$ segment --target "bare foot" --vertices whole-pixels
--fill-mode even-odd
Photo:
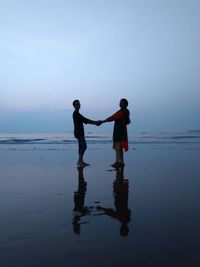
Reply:
[[[114,168],[118,168],[124,166],[124,162],[116,162],[110,165]]]
[[[84,167],[85,166],[83,161],[78,161],[77,163],[77,167]]]
[[[91,164],[84,162],[83,161],[84,166],[89,166]]]

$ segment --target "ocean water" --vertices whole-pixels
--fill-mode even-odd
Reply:
[[[77,143],[72,134],[0,134],[0,209],[1,213],[0,226],[0,267],[48,267],[81,266],[122,267],[126,266],[149,267],[167,267],[172,266],[195,267],[200,266],[199,248],[200,244],[200,206],[200,135],[197,131],[187,133],[145,133],[129,135],[129,150],[125,155],[125,167],[115,170],[110,165],[114,159],[114,152],[112,148],[112,136],[89,133],[86,136],[88,147],[85,158],[91,165],[82,169],[76,167],[77,155]]]
[[[37,148],[43,146],[43,148],[53,147],[59,149],[64,149],[67,145],[74,144],[77,142],[72,133],[59,133],[55,134],[43,133],[0,133],[0,149],[4,149],[6,146],[8,149],[19,148],[21,147],[18,145],[23,145],[24,147],[36,149]],[[129,134],[129,143],[132,144],[193,144],[200,144],[200,132],[186,132],[182,133],[139,133]],[[87,144],[107,144],[112,143],[112,134],[106,134],[86,133]]]

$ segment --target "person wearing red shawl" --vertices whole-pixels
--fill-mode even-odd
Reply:
[[[127,125],[131,122],[130,119],[130,114],[128,108],[127,110],[128,102],[125,98],[121,99],[119,104],[120,108],[120,110],[119,110],[111,116],[104,120],[102,123],[115,121],[114,122],[113,139],[113,148],[115,149],[116,155],[116,162],[111,165],[115,168],[119,167],[124,165],[123,153],[123,149],[128,152],[128,138]]]

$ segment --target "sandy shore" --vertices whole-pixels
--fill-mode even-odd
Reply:
[[[199,163],[200,147],[194,144],[131,145],[129,151],[125,155],[125,169],[115,171],[109,166],[114,160],[114,153],[109,144],[89,144],[85,158],[91,165],[82,170],[76,168],[77,148],[74,143],[61,149],[55,150],[46,148],[24,149],[22,145],[14,149],[0,149],[0,208],[1,212],[0,229],[0,267],[55,266],[138,266],[200,266],[200,257],[198,251],[200,243],[199,226],[200,212],[199,204],[200,179],[200,167]]]

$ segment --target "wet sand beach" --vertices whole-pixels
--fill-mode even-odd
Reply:
[[[77,155],[77,146],[75,142],[63,144],[56,147],[48,144],[43,145],[33,144],[0,144],[0,209],[1,213],[0,228],[0,267],[15,267],[86,266],[181,266],[195,267],[200,265],[199,247],[200,243],[200,231],[199,227],[200,215],[199,205],[200,201],[200,144],[198,138],[197,142],[168,142],[130,143],[129,151],[125,155],[125,167],[115,170],[110,165],[114,160],[114,153],[111,142],[89,142],[85,159],[91,165],[82,169],[76,167]]]

